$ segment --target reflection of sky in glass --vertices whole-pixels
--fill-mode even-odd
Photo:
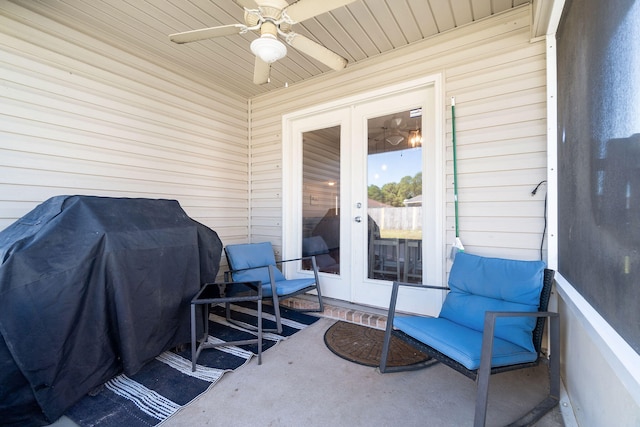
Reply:
[[[368,155],[368,185],[375,185],[381,188],[385,184],[391,182],[399,182],[405,176],[413,176],[422,171],[422,148],[411,148],[408,149],[389,152]]]

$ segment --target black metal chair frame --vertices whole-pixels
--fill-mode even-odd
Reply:
[[[298,295],[302,294],[315,289],[318,297],[318,308],[306,309],[292,309],[299,312],[324,312],[324,306],[319,281],[318,270],[315,255],[277,261],[274,263],[277,265],[267,265],[241,269],[233,269],[229,270],[224,273],[225,281],[233,281],[233,273],[268,267],[272,296],[263,298],[268,298],[272,299],[276,320],[277,329],[262,329],[266,332],[274,332],[281,333],[282,329],[280,309],[280,301]],[[276,283],[273,269],[278,265],[282,265],[289,262],[308,260],[312,261],[312,267],[315,281],[315,285],[306,287],[295,292],[279,296],[276,291]],[[247,328],[249,326],[239,322],[231,318],[230,304],[226,304],[226,317],[228,322]]]
[[[474,427],[485,426],[488,400],[489,379],[490,375],[509,371],[537,366],[545,357],[541,352],[545,321],[549,317],[549,334],[551,351],[549,357],[549,394],[530,411],[508,426],[528,426],[533,424],[558,404],[560,395],[560,341],[559,336],[560,330],[558,313],[547,311],[553,283],[554,271],[549,269],[545,269],[543,283],[538,312],[495,312],[487,311],[485,314],[480,367],[476,370],[470,370],[455,360],[425,344],[400,331],[392,329],[394,320],[399,287],[404,286],[433,289],[448,290],[448,287],[432,286],[398,282],[394,282],[388,315],[380,366],[380,372],[385,373],[419,369],[431,366],[440,362],[463,374],[476,382],[476,399]],[[520,316],[537,317],[536,325],[533,331],[533,341],[534,347],[539,356],[535,362],[497,367],[491,367],[495,322],[498,317],[522,317]],[[387,367],[386,365],[392,334],[425,353],[433,359],[407,367]]]

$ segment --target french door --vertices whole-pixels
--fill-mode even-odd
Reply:
[[[320,271],[323,296],[376,307],[388,307],[392,282],[396,280],[422,284],[441,284],[444,275],[442,209],[442,160],[440,121],[436,115],[436,92],[434,83],[378,95],[373,99],[363,99],[322,111],[309,111],[285,119],[285,163],[284,223],[283,244],[288,256],[315,255]],[[400,295],[399,302],[401,310],[437,315],[442,299],[442,292],[412,287]],[[310,265],[302,262],[294,274],[303,275],[309,274]]]

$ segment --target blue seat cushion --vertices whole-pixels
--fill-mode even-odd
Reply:
[[[408,335],[457,361],[470,370],[475,370],[479,368],[480,364],[482,344],[482,333],[443,318],[433,318],[418,316],[396,316],[393,323],[394,327]],[[504,366],[522,363],[534,362],[537,358],[537,352],[529,350],[511,342],[495,337],[493,344],[493,350],[491,362],[492,367]]]
[[[453,322],[481,333],[484,327],[485,311],[515,311],[534,312],[538,311],[543,282],[545,263],[541,261],[525,261],[483,257],[461,252],[456,255],[449,279],[450,291],[445,300],[439,317]],[[535,327],[536,319],[532,317],[503,317],[496,320],[495,336],[533,352],[532,332]]]
[[[315,285],[315,278],[302,278],[298,279],[284,280],[275,282],[277,296],[281,296],[290,295]],[[273,294],[271,284],[267,281],[266,283],[262,283],[262,288],[263,298],[267,298],[272,297]],[[232,291],[236,294],[250,290],[250,287],[237,287]],[[245,281],[244,279],[235,281]]]
[[[296,279],[277,281],[275,282],[277,295],[279,296],[288,295],[298,292],[304,289],[315,285],[315,278],[299,278],[301,279]],[[263,285],[263,296],[268,297],[272,296],[271,284],[267,283]]]

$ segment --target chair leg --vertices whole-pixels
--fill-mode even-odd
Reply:
[[[274,292],[272,298],[276,320],[276,324],[277,326],[276,330],[278,334],[282,333],[281,315],[280,311],[279,300],[277,293]]]
[[[318,312],[323,312],[324,310],[323,302],[322,297],[318,273],[318,269],[316,259],[314,255],[312,258],[312,264],[314,275],[316,286],[316,290],[318,299],[319,307]]]
[[[258,299],[257,304],[257,334],[258,358],[258,365],[260,365],[262,361],[263,337],[263,330],[262,326],[263,322],[262,307],[262,299]]]
[[[391,313],[387,320],[387,324],[384,337],[383,345],[380,362],[379,369],[381,373],[385,373],[387,369],[387,362],[391,338],[393,325],[392,327],[393,318]]]
[[[489,380],[491,373],[491,363],[493,347],[495,322],[495,316],[491,316],[490,313],[486,313],[484,323],[481,352],[481,357],[480,366],[477,372],[476,383],[476,400],[474,422],[474,427],[485,427],[488,400]]]
[[[390,302],[384,338],[382,351],[380,364],[379,369],[381,373],[385,373],[387,369],[386,363],[387,363],[389,348],[390,350],[390,343],[392,335],[393,324],[395,313],[395,309],[397,300],[398,292],[399,285],[394,281]]]
[[[276,318],[276,322],[277,328],[276,330],[278,334],[282,333],[281,317],[280,312],[279,302],[279,298],[277,294],[277,288],[275,284],[275,276],[274,272],[276,268],[274,265],[269,265],[268,268],[271,289],[272,295],[272,299],[274,307],[274,311]]]
[[[535,407],[521,418],[509,425],[509,427],[522,426],[531,426],[557,405],[559,401],[560,387],[560,362],[559,317],[557,313],[537,312],[538,317],[545,316],[549,317],[551,349],[549,364],[550,394]],[[480,368],[478,369],[476,381],[477,386],[475,415],[474,420],[474,427],[481,427],[485,426],[488,400],[489,380],[491,373],[491,362],[496,313],[486,313],[485,317]]]
[[[317,293],[319,305],[318,313],[319,312],[321,313],[324,312],[324,307],[323,300],[321,295],[319,286],[317,286],[316,291],[317,289]]]
[[[529,412],[515,422],[511,423],[508,427],[516,427],[531,426],[539,420],[556,406],[558,405],[560,397],[560,358],[559,317],[557,313],[551,313],[549,317],[550,354],[549,359],[549,394]]]
[[[230,322],[232,321],[231,314],[231,305],[228,301],[226,304],[225,302],[225,307],[226,319],[229,323]]]
[[[312,266],[315,282],[315,287],[317,295],[318,303],[318,308],[298,308],[288,307],[291,309],[301,313],[318,312],[322,313],[324,310],[324,306],[320,284],[317,265],[316,261],[315,256],[311,257],[312,262]],[[298,294],[286,295],[285,298],[293,297]]]
[[[478,371],[478,375],[476,381],[476,400],[474,422],[474,427],[485,427],[488,399],[489,380],[491,368],[483,370],[482,366]]]
[[[550,386],[550,396],[559,402],[560,396],[560,319],[558,314],[556,312],[555,316],[549,316],[549,324],[550,346],[551,348],[549,362]]]
[[[195,304],[191,304],[190,308],[191,334],[191,344],[192,366],[192,371],[193,373],[196,369],[196,329],[196,315],[195,311],[196,309]]]
[[[429,358],[422,362],[406,366],[387,366],[388,358],[389,353],[393,336],[393,326],[395,315],[396,306],[400,284],[394,281],[387,318],[387,322],[383,342],[380,364],[378,368],[381,373],[391,373],[396,372],[416,370],[430,367],[438,363],[437,359]],[[405,334],[399,333],[401,335]]]

